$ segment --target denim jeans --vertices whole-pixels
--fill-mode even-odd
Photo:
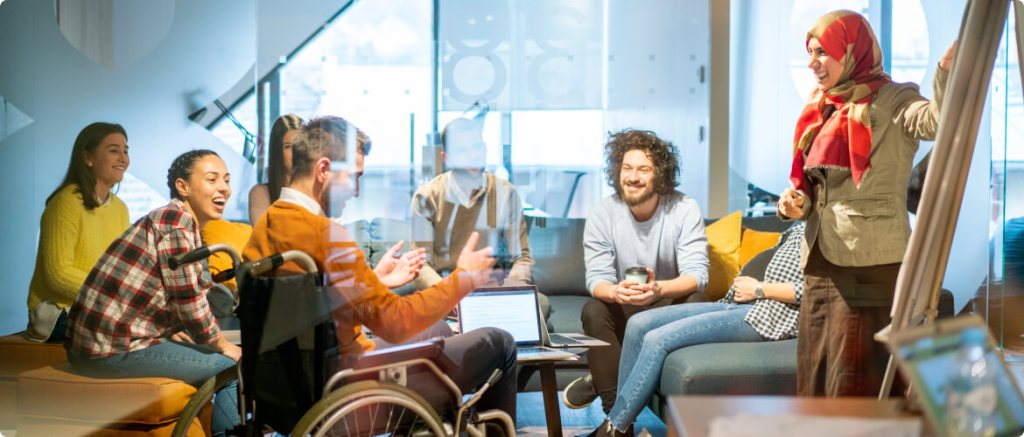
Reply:
[[[69,361],[78,373],[91,377],[104,378],[162,377],[180,380],[196,387],[200,386],[208,379],[215,376],[223,370],[234,366],[237,362],[205,346],[185,344],[170,341],[165,342],[142,350],[96,359],[85,358],[73,353],[68,353]],[[211,423],[211,429],[216,436],[221,434],[241,423],[238,411],[237,385],[234,381],[215,394]]]
[[[624,431],[631,425],[647,403],[659,381],[663,365],[668,354],[675,350],[698,344],[728,342],[755,342],[764,340],[744,319],[752,305],[710,302],[673,305],[649,310],[633,315],[627,323],[619,369],[618,387],[615,404],[608,417],[617,430]]]

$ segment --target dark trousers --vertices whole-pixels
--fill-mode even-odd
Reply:
[[[890,315],[900,263],[861,267],[845,267],[835,265],[825,259],[816,244],[810,253],[805,272],[805,285],[800,311],[797,359],[797,393],[801,396],[878,396],[890,355],[884,344],[874,340],[874,334],[890,323]],[[901,392],[903,384],[897,379],[894,384],[894,392]]]
[[[594,387],[601,399],[604,412],[609,413],[615,402],[617,391],[618,373],[624,335],[628,319],[639,312],[676,303],[665,298],[648,306],[623,305],[592,299],[585,304],[581,313],[581,318],[585,335],[608,342],[609,346],[590,348],[587,354],[588,366],[592,376]],[[695,293],[680,302],[708,302],[707,296],[702,293]]]
[[[502,377],[487,390],[476,406],[477,410],[498,409],[505,411],[510,415],[514,424],[516,417],[516,345],[511,335],[503,330],[492,328],[483,328],[445,338],[444,353],[458,368],[448,375],[464,394],[475,391],[488,379],[496,368],[502,370]],[[424,374],[409,375],[408,386],[419,393],[441,413],[450,407],[446,393],[435,379]]]

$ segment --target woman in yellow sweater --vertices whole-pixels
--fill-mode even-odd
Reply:
[[[128,227],[128,211],[125,203],[112,192],[112,188],[121,181],[129,165],[127,138],[125,129],[119,124],[96,122],[85,127],[76,138],[67,172],[62,183],[48,198],[41,218],[36,264],[28,296],[29,320],[28,335],[31,340],[58,342],[63,340],[67,317],[67,309],[74,301],[88,273],[110,243]]]

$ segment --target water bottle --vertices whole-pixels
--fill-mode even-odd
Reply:
[[[997,388],[996,383],[997,371],[999,364],[994,356],[986,355],[986,344],[987,338],[984,331],[979,329],[968,329],[963,332],[961,339],[961,350],[951,364],[949,371],[949,384],[946,401],[947,413],[947,422],[946,426],[948,435],[953,437],[970,436],[994,436],[996,429]]]

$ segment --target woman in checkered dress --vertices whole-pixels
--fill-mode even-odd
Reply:
[[[657,384],[666,356],[675,350],[699,344],[711,343],[773,341],[796,337],[800,302],[804,283],[800,257],[805,225],[800,220],[783,232],[762,281],[746,276],[737,277],[725,297],[716,302],[673,305],[642,312],[629,319],[624,337],[616,401],[607,419],[593,435],[620,435],[628,429],[647,403]]]

